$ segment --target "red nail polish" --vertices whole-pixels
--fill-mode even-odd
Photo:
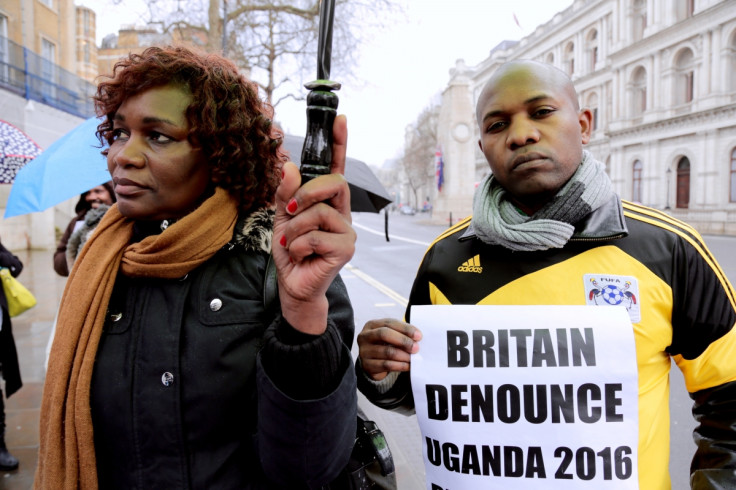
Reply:
[[[296,200],[292,198],[289,202],[286,207],[287,212],[288,212],[292,214],[297,210],[297,204]]]
[[[287,241],[284,235],[282,235],[279,241],[280,245],[284,247],[286,246]]]

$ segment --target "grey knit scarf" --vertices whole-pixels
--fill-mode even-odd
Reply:
[[[584,150],[582,163],[572,177],[560,190],[551,201],[531,216],[527,216],[520,212],[510,200],[507,192],[492,175],[487,176],[477,189],[474,197],[472,222],[468,233],[474,232],[483,243],[500,245],[515,251],[535,251],[563,247],[574,233],[574,224],[609,200],[612,194],[612,184],[606,173],[604,164],[594,159],[589,152]]]

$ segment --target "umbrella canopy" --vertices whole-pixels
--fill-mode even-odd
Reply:
[[[43,210],[79,195],[92,188],[110,180],[106,159],[101,154],[102,149],[94,133],[101,119],[94,117],[87,120],[57,140],[47,149],[21,169],[17,174],[9,195],[5,213],[5,218]]]
[[[0,184],[6,184],[13,183],[17,173],[24,165],[39,155],[42,150],[33,140],[22,131],[10,123],[0,120]]]
[[[348,157],[345,166],[345,177],[348,182],[351,193],[351,210],[358,212],[372,212],[376,213],[393,201],[386,190],[365,162]],[[301,156],[304,138],[298,136],[286,134],[283,143],[283,147],[289,154],[290,159],[297,164],[301,165]]]

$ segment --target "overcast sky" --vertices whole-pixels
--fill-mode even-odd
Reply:
[[[378,36],[372,36],[370,44],[363,46],[356,68],[357,78],[364,80],[364,86],[355,89],[345,85],[337,92],[340,103],[338,111],[347,115],[349,132],[348,155],[379,167],[385,160],[399,156],[403,145],[404,128],[448,85],[449,73],[457,59],[463,59],[467,65],[474,66],[487,57],[491,49],[504,40],[519,40],[572,4],[572,0],[400,0],[404,5],[404,17],[392,20],[394,26]],[[105,35],[116,32],[124,24],[140,24],[140,13],[143,9],[143,0],[122,0],[121,5],[111,6],[112,0],[76,0],[76,4],[89,6],[96,12],[98,44]],[[286,132],[303,136],[306,128],[306,103],[287,101],[276,107],[276,117]],[[339,22],[339,9],[335,15]]]

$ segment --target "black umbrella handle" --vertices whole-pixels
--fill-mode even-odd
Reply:
[[[332,92],[339,89],[341,85],[337,82],[326,80],[318,80],[305,85],[310,91],[307,97],[307,130],[302,151],[300,170],[303,184],[316,177],[330,173],[332,162],[333,124],[336,117],[339,100],[337,95]]]
[[[318,46],[317,73],[318,80],[306,84],[305,87],[311,91],[307,97],[307,130],[301,157],[301,164],[302,184],[316,177],[330,173],[332,161],[333,125],[337,113],[338,97],[332,92],[340,88],[340,84],[329,80],[330,72],[333,21],[335,0],[322,0],[320,5]]]

